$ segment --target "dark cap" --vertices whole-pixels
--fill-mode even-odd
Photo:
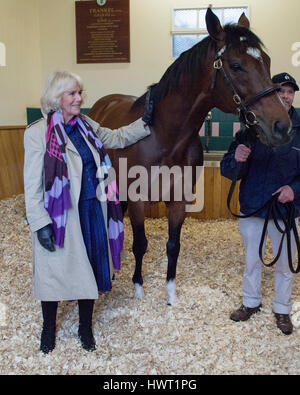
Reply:
[[[281,85],[289,84],[293,86],[295,91],[299,91],[299,88],[297,84],[295,79],[289,74],[285,72],[273,76],[272,81],[273,83],[277,83]]]

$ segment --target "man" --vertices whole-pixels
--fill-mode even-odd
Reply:
[[[236,134],[235,139],[221,161],[221,174],[230,179],[241,179],[239,195],[240,208],[242,215],[250,214],[264,205],[274,194],[279,193],[278,200],[281,204],[289,202],[294,202],[296,210],[296,218],[299,214],[300,202],[300,119],[293,105],[295,93],[299,88],[294,78],[287,73],[281,73],[273,76],[272,81],[281,85],[279,95],[291,118],[294,134],[292,141],[284,146],[274,149],[262,144],[258,138],[249,147],[245,131],[240,131]],[[243,218],[239,220],[239,225],[245,252],[246,265],[243,277],[243,284],[242,289],[243,303],[240,308],[233,312],[230,317],[233,321],[245,321],[261,309],[261,279],[262,263],[259,257],[259,246],[266,210],[258,212],[255,217]],[[279,260],[276,263],[273,308],[277,326],[286,335],[292,334],[293,326],[289,316],[291,308],[290,298],[292,289],[292,281],[293,275],[288,266],[287,249],[285,240]],[[274,224],[274,220],[269,219],[267,232],[271,241],[273,252],[276,255],[280,243],[281,235]],[[292,236],[292,253],[295,258],[295,240]]]

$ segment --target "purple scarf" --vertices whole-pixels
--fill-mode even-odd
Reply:
[[[65,149],[67,141],[67,136],[63,126],[64,120],[60,112],[48,113],[47,123],[46,140],[46,151],[44,157],[45,185],[45,207],[48,212],[53,224],[53,228],[56,238],[56,244],[62,249],[64,244],[67,210],[72,207],[69,189],[68,173]],[[124,233],[123,224],[123,216],[118,196],[118,191],[116,181],[108,172],[112,165],[103,145],[86,120],[80,115],[72,119],[71,124],[75,126],[76,122],[79,129],[98,152],[100,157],[101,169],[104,179],[107,207],[107,228],[110,247],[114,268],[120,271],[120,253],[123,248]]]

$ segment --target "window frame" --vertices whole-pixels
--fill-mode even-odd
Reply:
[[[212,10],[216,9],[220,9],[225,10],[223,9],[242,8],[247,8],[247,17],[250,21],[250,5],[245,3],[242,5],[228,5],[224,6],[220,5],[213,6],[212,4],[205,6],[201,6],[197,7],[193,6],[176,6],[172,7],[171,14],[171,29],[170,33],[171,39],[171,56],[173,59],[177,59],[177,57],[173,56],[174,51],[173,44],[173,37],[176,35],[195,35],[199,36],[204,34],[207,35],[208,33],[207,29],[201,28],[194,29],[192,28],[175,28],[175,11],[180,10],[206,10],[210,6]],[[224,12],[222,12],[222,20],[220,20],[221,25],[224,26]],[[197,13],[197,24],[199,21],[199,13]]]

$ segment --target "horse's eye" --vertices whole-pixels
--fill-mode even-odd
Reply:
[[[232,69],[234,72],[243,71],[243,70],[242,66],[238,63],[232,63],[234,64],[230,64],[231,71]]]

